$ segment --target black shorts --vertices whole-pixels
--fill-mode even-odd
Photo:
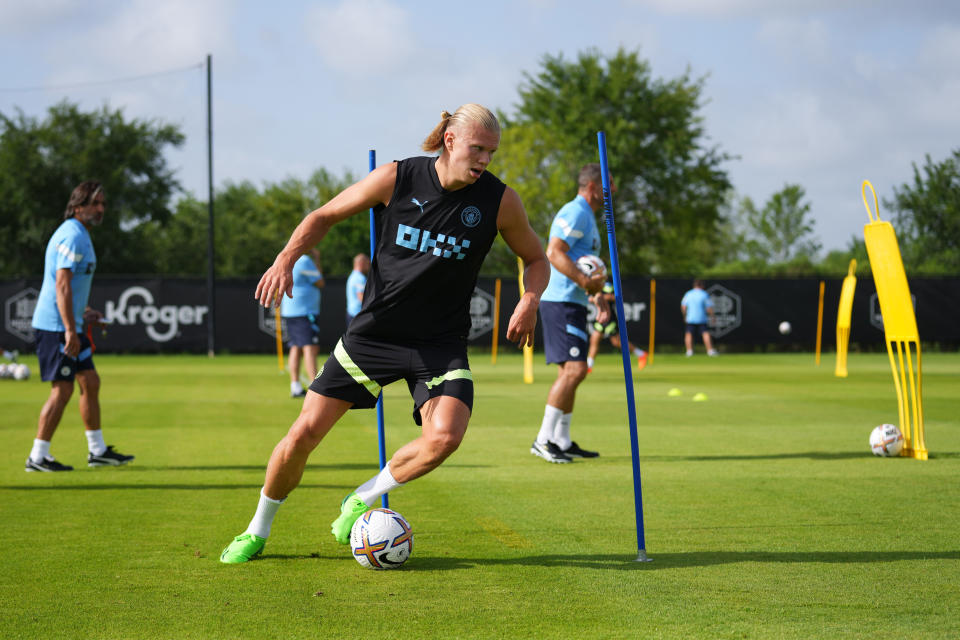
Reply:
[[[311,345],[315,345],[319,343],[319,328],[317,324],[315,315],[304,316],[288,317],[282,319],[286,322],[287,336],[287,343],[288,347],[301,347]]]
[[[541,318],[546,363],[563,363],[569,361],[586,361],[588,340],[586,314],[586,307],[580,304],[563,302],[541,302],[539,308]]]
[[[64,353],[65,339],[65,332],[50,331],[35,329],[35,337],[36,349],[42,381],[73,381],[77,371],[90,370],[95,370],[92,354],[92,346],[88,337],[84,333],[77,334],[80,341],[80,350],[77,358],[70,358]]]
[[[462,400],[472,412],[473,384],[465,344],[459,342],[425,345],[411,347],[354,336],[343,336],[309,388],[318,394],[351,402],[354,408],[375,408],[382,387],[401,379],[405,379],[414,402],[413,417],[418,426],[422,424],[420,409],[432,397],[449,396]]]
[[[604,339],[606,339],[617,333],[618,329],[616,312],[611,309],[610,312],[610,318],[607,323],[602,324],[598,322],[594,321],[592,326],[594,331],[602,334]]]

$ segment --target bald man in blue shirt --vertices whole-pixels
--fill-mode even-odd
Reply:
[[[708,323],[713,314],[713,304],[709,294],[704,289],[704,284],[702,280],[696,278],[693,282],[693,288],[686,293],[681,301],[681,310],[684,316],[686,325],[685,338],[686,356],[690,358],[693,354],[693,334],[698,332],[701,336],[709,356],[716,356],[717,352],[713,347],[712,338],[708,330]]]

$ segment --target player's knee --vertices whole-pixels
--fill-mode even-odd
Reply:
[[[439,461],[443,460],[457,450],[462,440],[462,435],[453,430],[447,429],[439,429],[431,432],[426,438],[428,446],[427,448],[432,457]]]
[[[96,395],[99,391],[101,382],[98,374],[94,371],[91,371],[82,375],[78,375],[77,379],[82,391],[86,394]]]
[[[288,438],[295,448],[312,451],[322,439],[325,432],[319,420],[314,417],[307,415],[300,415],[288,433]]]
[[[564,373],[570,383],[576,385],[580,384],[586,377],[588,368],[586,362],[572,361],[567,363]]]
[[[74,389],[74,382],[55,382],[51,388],[50,399],[56,404],[63,406],[67,404],[72,396]]]

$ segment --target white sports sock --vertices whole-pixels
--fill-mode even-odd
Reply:
[[[46,458],[50,457],[50,449],[51,443],[47,441],[35,439],[33,445],[29,458],[37,463],[41,462]]]
[[[557,423],[553,437],[553,441],[561,450],[565,450],[569,448],[571,444],[570,427],[572,416],[572,412],[561,415],[562,416]]]
[[[386,493],[396,488],[400,487],[404,483],[399,483],[393,476],[390,470],[390,463],[388,462],[383,469],[375,476],[357,488],[355,492],[362,501],[368,506],[372,506],[376,500]]]
[[[89,452],[97,456],[102,455],[107,450],[101,429],[95,430],[86,430],[85,432],[87,439]]]
[[[290,383],[291,394],[298,394],[302,392],[303,388],[299,380],[293,381]]]
[[[250,533],[265,539],[269,536],[273,519],[277,511],[284,500],[275,500],[268,497],[261,491],[258,506],[254,516],[244,533]]]
[[[563,414],[562,410],[550,405],[546,405],[541,427],[536,440],[540,444],[545,445],[548,441],[552,441],[557,424]]]

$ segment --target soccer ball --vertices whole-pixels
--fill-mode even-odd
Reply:
[[[779,324],[778,329],[781,334],[786,335],[790,334],[792,330],[791,324],[787,321],[783,321]]]
[[[397,512],[384,508],[376,508],[368,511],[358,518],[352,527],[350,539],[354,557],[362,567],[377,569],[395,569],[404,564],[412,552],[414,539],[412,530],[408,522]]]
[[[13,376],[16,380],[27,380],[30,376],[31,372],[28,366],[24,362],[16,365],[10,365],[14,367]]]
[[[889,424],[883,424],[874,428],[870,435],[869,441],[873,455],[884,457],[893,457],[898,456],[903,447],[904,439],[902,434],[896,425]]]
[[[606,275],[606,267],[603,261],[596,255],[584,255],[577,259],[576,264],[577,268],[583,273],[588,276],[592,276],[595,274]]]

